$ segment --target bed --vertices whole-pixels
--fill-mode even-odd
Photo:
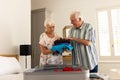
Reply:
[[[17,54],[0,54],[0,80],[23,80],[23,72],[20,65],[19,60],[19,55]]]
[[[23,80],[23,74],[21,73],[17,74],[13,74],[5,75],[0,76],[0,80]]]

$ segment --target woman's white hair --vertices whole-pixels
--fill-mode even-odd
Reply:
[[[73,16],[77,19],[81,18],[80,12],[78,11],[73,11],[70,16],[71,18]]]
[[[44,22],[44,26],[47,27],[47,25],[51,26],[55,26],[55,25],[54,21],[50,19],[46,19]]]

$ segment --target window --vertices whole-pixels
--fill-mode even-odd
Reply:
[[[98,23],[98,34],[99,44],[99,48],[100,58],[102,59],[109,60],[113,59],[114,60],[119,60],[120,56],[120,8],[108,8],[106,9],[99,10],[97,11]]]

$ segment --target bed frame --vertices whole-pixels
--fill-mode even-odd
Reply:
[[[18,61],[19,59],[19,54],[0,54],[0,56],[9,57],[15,57]]]

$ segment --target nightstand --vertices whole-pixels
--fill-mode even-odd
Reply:
[[[23,56],[24,55],[21,56],[20,54],[19,59],[19,61],[23,72],[24,71],[30,69],[31,69],[31,55]]]

